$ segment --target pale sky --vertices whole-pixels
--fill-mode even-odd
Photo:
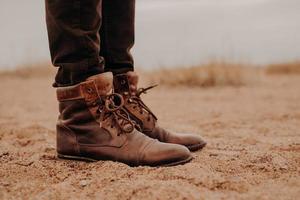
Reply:
[[[193,65],[203,63],[213,59],[221,59],[262,64],[300,59],[300,0],[295,0],[137,0],[136,25],[136,43],[133,53],[138,66],[148,68],[167,66]],[[0,68],[11,68],[26,63],[33,63],[49,59],[49,54],[44,16],[44,0],[0,0],[0,22],[1,26],[0,37]]]

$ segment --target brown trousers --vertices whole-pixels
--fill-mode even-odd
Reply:
[[[130,51],[134,43],[134,26],[135,0],[45,0],[46,4],[46,19],[48,34],[51,57],[53,65],[59,67],[55,80],[54,87],[74,85],[84,80],[88,77],[106,71],[111,71],[116,74],[119,73],[124,73],[133,69],[133,60]]]

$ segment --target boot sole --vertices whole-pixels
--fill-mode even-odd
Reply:
[[[181,165],[185,164],[191,161],[193,158],[191,155],[190,157],[184,160],[179,161],[166,164],[159,165],[156,167],[170,167],[174,166]]]
[[[100,160],[97,160],[90,158],[78,156],[71,156],[67,155],[57,154],[57,157],[61,159],[74,160],[90,162],[96,162]],[[169,167],[178,165],[182,165],[191,161],[193,158],[191,155],[190,157],[184,160],[179,161],[166,164],[165,164],[154,166],[151,167]],[[145,164],[144,166],[146,166]]]
[[[85,157],[75,156],[71,156],[67,155],[57,154],[57,157],[61,159],[75,160],[84,161],[90,162],[94,162],[99,161],[91,158]]]
[[[206,145],[208,143],[205,142],[203,143],[192,145],[185,146],[191,151],[195,151],[203,149]]]

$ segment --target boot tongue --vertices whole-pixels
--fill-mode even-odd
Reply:
[[[135,72],[131,71],[130,71],[125,74],[121,74],[117,75],[114,76],[114,86],[115,92],[123,94],[124,93],[128,92],[132,93],[136,93],[137,89],[138,80],[138,76]]]
[[[87,80],[88,81],[94,81],[96,87],[99,95],[106,95],[110,93],[111,93],[113,84],[113,76],[111,72],[105,72],[107,73],[103,73],[89,77]]]

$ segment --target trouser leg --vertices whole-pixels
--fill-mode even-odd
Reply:
[[[134,42],[134,29],[135,7],[135,0],[103,0],[102,6],[103,18],[103,23],[100,30],[101,41],[101,45],[100,56],[103,56],[105,59],[105,71],[112,71],[114,74],[119,73],[124,73],[128,71],[132,71],[134,67],[133,59],[130,51],[133,46]]]
[[[102,0],[45,0],[46,6],[46,18],[49,42],[51,57],[53,65],[58,67],[58,71],[55,78],[54,86],[65,86],[77,84],[92,75],[100,73],[104,71],[104,63],[103,59],[100,55],[100,39],[99,32],[102,22]]]

